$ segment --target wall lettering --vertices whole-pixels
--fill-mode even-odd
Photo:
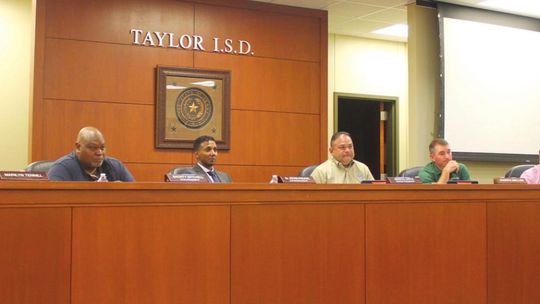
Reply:
[[[202,36],[186,34],[178,35],[168,32],[149,32],[138,29],[130,29],[130,34],[132,37],[132,44],[143,46],[169,48],[177,48],[187,50],[194,50],[203,51],[207,50],[203,47],[204,39]],[[240,40],[236,41],[228,38],[223,39],[217,37],[213,37],[213,52],[220,53],[244,55],[254,56],[250,42],[245,40]]]

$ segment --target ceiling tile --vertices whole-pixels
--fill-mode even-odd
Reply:
[[[368,5],[383,7],[389,8],[392,7],[402,6],[409,3],[414,2],[416,1],[414,0],[346,0],[349,2],[358,3]]]
[[[381,10],[381,8],[373,6],[351,3],[345,2],[341,2],[328,6],[327,10],[328,10],[329,14],[350,17],[360,17],[374,13]]]
[[[334,28],[340,26],[344,23],[352,21],[354,19],[353,17],[349,17],[334,15],[328,15],[328,27],[330,28]]]
[[[346,23],[341,25],[341,26],[336,27],[336,30],[345,30],[349,32],[355,31],[356,32],[369,32],[385,27],[389,26],[389,24],[387,23],[382,22],[370,21],[360,19],[356,19],[354,20]]]
[[[406,10],[396,9],[387,9],[364,17],[363,19],[374,21],[377,21],[391,23],[396,23],[407,24],[407,12]]]
[[[318,9],[323,9],[327,7],[329,5],[338,2],[335,0],[275,0],[271,3],[275,4],[293,6],[309,8]]]

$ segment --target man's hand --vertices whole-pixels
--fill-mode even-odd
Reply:
[[[446,184],[448,181],[452,172],[456,172],[459,171],[459,165],[456,161],[452,160],[447,163],[447,164],[443,169],[441,173],[441,175],[437,183],[440,184]]]
[[[447,164],[443,169],[443,171],[445,171],[449,174],[453,172],[455,172],[459,171],[459,165],[456,161],[452,160],[447,163]]]

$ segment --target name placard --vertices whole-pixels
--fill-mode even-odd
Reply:
[[[45,172],[31,172],[9,171],[0,171],[0,180],[14,180],[27,181],[44,180],[48,180],[47,173]]]
[[[478,181],[472,180],[450,180],[446,183],[449,184],[478,184]]]
[[[362,180],[361,184],[387,184],[387,181],[385,180]]]
[[[509,177],[507,178],[501,177],[497,178],[494,178],[494,184],[527,184],[526,180],[522,178],[514,177]]]
[[[294,183],[313,184],[315,183],[313,179],[314,178],[308,177],[288,176],[278,176],[278,183]]]
[[[387,177],[387,179],[388,183],[393,184],[421,184],[421,181],[419,177]]]
[[[204,176],[197,174],[176,174],[168,173],[166,174],[165,175],[165,182],[186,183],[208,183],[208,182]]]

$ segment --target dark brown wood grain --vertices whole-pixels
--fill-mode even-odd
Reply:
[[[112,208],[74,208],[73,220],[72,297],[74,303],[229,303],[229,279],[230,227],[229,208],[225,206],[219,207],[151,207]]]
[[[285,205],[253,206],[236,206],[232,208],[232,225],[231,240],[233,245],[231,267],[233,284],[231,291],[234,303],[269,303],[364,303],[365,283],[364,260],[364,206],[360,204],[312,205]]]
[[[320,29],[321,17],[291,15],[284,13],[267,12],[260,10],[256,10],[199,4],[195,4],[195,34],[205,37],[215,37],[223,39],[230,39],[234,41],[245,40],[250,42],[255,56],[315,62],[320,62],[321,42]],[[205,46],[206,50],[214,50],[213,40],[206,40]]]
[[[471,203],[455,204],[433,201],[432,203],[418,204],[379,204],[366,206],[366,241],[367,303],[486,303],[486,208],[484,203]]]
[[[540,261],[539,257],[540,247],[540,206],[537,201],[527,201],[519,202],[519,197],[514,201],[488,204],[487,220],[488,234],[488,297],[489,303],[497,304],[508,303],[540,303],[540,279],[538,275],[540,271]]]
[[[197,52],[194,61],[196,66],[204,68],[214,68],[231,71],[232,81],[232,108],[235,109],[319,114],[320,94],[320,87],[318,81],[320,76],[318,63],[286,60],[278,61],[269,58],[247,57]]]
[[[194,4],[189,2],[165,0],[155,0],[151,1],[139,0],[122,1],[118,0],[111,1],[105,0],[98,0],[90,2],[77,0],[46,0],[46,34],[48,38],[59,38],[71,40],[77,40],[98,42],[110,44],[120,44],[131,45],[134,37],[130,32],[131,29],[138,29],[148,31],[170,32],[176,34],[193,34],[194,10]]]
[[[0,209],[0,273],[0,297],[2,303],[51,303],[66,304],[70,303],[70,270],[71,248],[71,210],[67,208],[38,208],[16,209]]]

